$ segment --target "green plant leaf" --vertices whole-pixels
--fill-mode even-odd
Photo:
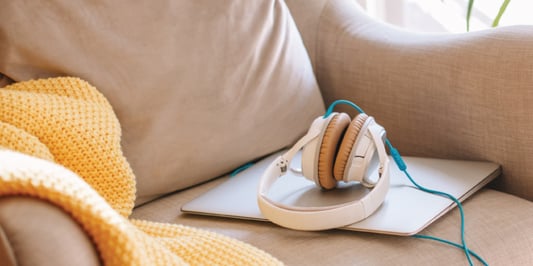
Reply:
[[[468,3],[468,5],[466,17],[466,27],[467,33],[470,29],[470,20],[473,7],[474,1],[475,0],[469,0]]]
[[[510,0],[504,0],[504,1],[501,6],[498,13],[493,22],[492,27],[497,27],[499,24],[499,22],[506,9],[510,2]]]

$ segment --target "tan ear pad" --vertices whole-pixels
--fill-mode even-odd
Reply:
[[[328,124],[325,130],[320,147],[318,159],[318,181],[320,186],[325,189],[331,189],[336,187],[337,182],[333,176],[333,167],[335,158],[340,141],[350,123],[350,118],[346,113],[335,114],[335,115]]]
[[[369,116],[363,113],[358,115],[350,124],[347,129],[341,142],[340,147],[336,156],[333,172],[334,178],[338,181],[343,180],[344,174],[349,157],[358,135],[360,131],[368,117]]]

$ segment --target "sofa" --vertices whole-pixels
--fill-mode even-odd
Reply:
[[[516,26],[459,34],[436,34],[409,32],[371,19],[353,0],[171,1],[94,1],[83,3],[62,0],[44,1],[3,2],[0,12],[0,87],[26,80],[62,76],[77,76],[94,85],[109,101],[121,125],[123,151],[136,177],[136,200],[131,219],[186,225],[215,232],[250,244],[291,265],[466,265],[463,251],[433,241],[414,238],[335,230],[312,232],[289,230],[270,223],[190,215],[179,212],[183,204],[228,179],[228,174],[240,166],[291,145],[306,132],[312,120],[324,112],[324,107],[337,99],[348,99],[360,105],[386,129],[388,137],[403,155],[455,159],[491,161],[502,165],[502,175],[464,202],[466,237],[469,247],[492,265],[533,265],[533,169],[528,161],[533,153],[532,93],[533,71],[533,26]],[[91,237],[68,212],[49,202],[38,198],[14,195],[0,197],[0,265],[100,265],[102,261]],[[455,208],[425,229],[421,233],[460,242],[459,211]],[[353,110],[340,109],[354,116]]]

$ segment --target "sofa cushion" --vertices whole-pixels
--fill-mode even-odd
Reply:
[[[469,265],[462,250],[433,241],[402,236],[393,236],[336,230],[313,232],[298,231],[282,228],[271,223],[201,216],[180,213],[179,209],[183,204],[228,179],[222,178],[197,187],[170,195],[134,209],[133,218],[190,225],[224,234],[252,244],[268,252],[288,265]],[[529,201],[504,193],[488,189],[482,189],[464,202],[467,246],[482,257],[491,265],[530,265],[533,260],[533,237],[533,203]],[[436,236],[459,243],[460,239],[460,217],[457,207],[424,229],[421,234]],[[473,257],[475,265],[480,265]]]
[[[187,187],[228,172],[242,164],[291,144],[306,131],[311,121],[323,111],[323,105],[309,59],[293,21],[283,1],[279,0],[173,1],[105,1],[75,2],[66,0],[40,1],[21,0],[5,2],[0,10],[0,72],[15,81],[62,75],[79,76],[95,86],[108,98],[121,122],[124,152],[137,176],[137,204],[169,192]]]

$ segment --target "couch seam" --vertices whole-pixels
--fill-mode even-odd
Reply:
[[[5,251],[8,256],[7,260],[11,261],[13,264],[11,264],[15,266],[19,265],[16,258],[15,253],[15,251],[12,246],[8,236],[3,228],[1,224],[0,225],[0,248],[5,247],[1,249],[5,250]]]
[[[315,50],[311,56],[312,56],[313,60],[311,60],[315,62],[315,75],[318,81],[319,75],[319,59],[318,54],[320,49],[319,35],[321,26],[326,8],[330,5],[331,1],[332,0],[327,0],[324,4],[319,14],[318,21],[315,31],[315,36],[314,40],[315,44]]]

